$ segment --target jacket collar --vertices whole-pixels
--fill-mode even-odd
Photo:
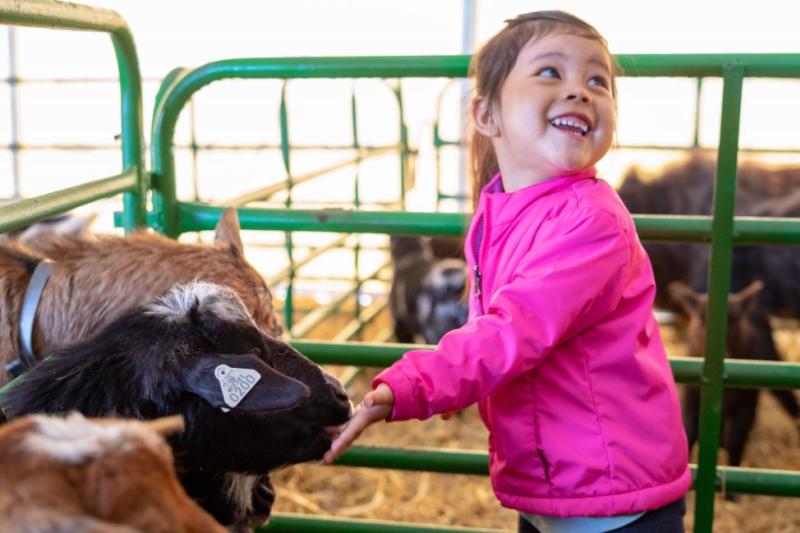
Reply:
[[[514,219],[521,209],[544,197],[571,187],[574,183],[586,179],[594,179],[596,175],[596,168],[592,166],[575,173],[554,177],[509,193],[504,191],[500,173],[496,174],[492,180],[481,190],[481,201],[486,209],[491,209],[494,224],[508,222]]]

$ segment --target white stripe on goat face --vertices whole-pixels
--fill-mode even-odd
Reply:
[[[452,259],[446,259],[437,263],[432,269],[425,281],[435,288],[440,290],[459,291],[463,290],[466,282],[466,267],[463,261]]]
[[[254,323],[239,296],[231,288],[203,281],[194,281],[190,283],[175,286],[168,293],[146,306],[146,313],[159,316],[171,321],[181,321],[187,319],[188,312],[196,305],[199,312],[209,312],[224,320],[235,322],[241,322]]]
[[[224,474],[225,484],[225,492],[229,502],[245,514],[250,513],[253,508],[253,492],[258,476],[249,474],[229,472]]]
[[[78,464],[89,458],[111,453],[118,453],[140,448],[143,444],[155,450],[161,449],[162,440],[156,433],[147,430],[141,422],[119,422],[109,425],[91,422],[78,413],[73,413],[64,418],[38,415],[32,417],[36,423],[35,429],[25,436],[22,442],[23,449],[29,453],[43,455],[59,461],[71,464]]]

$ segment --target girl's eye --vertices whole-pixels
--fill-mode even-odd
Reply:
[[[610,85],[608,81],[605,77],[600,76],[596,76],[589,79],[587,83],[591,86],[597,86],[602,87],[608,89]]]
[[[558,72],[555,68],[551,67],[545,67],[537,71],[536,75],[538,76],[554,78],[561,78]]]

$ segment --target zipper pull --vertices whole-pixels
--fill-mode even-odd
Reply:
[[[475,290],[475,294],[476,296],[480,296],[481,292],[481,273],[478,265],[475,265],[474,268]]]

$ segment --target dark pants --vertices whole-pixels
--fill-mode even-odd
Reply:
[[[686,507],[685,500],[682,498],[677,501],[660,508],[647,512],[635,521],[623,527],[613,530],[614,532],[627,533],[684,533],[683,518],[686,511]],[[518,533],[540,533],[539,530],[532,525],[520,515],[518,529]]]

